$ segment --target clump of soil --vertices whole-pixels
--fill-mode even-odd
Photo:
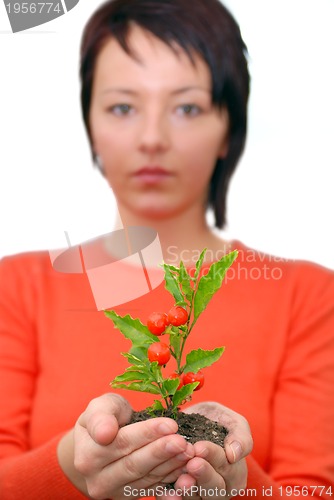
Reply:
[[[196,442],[205,440],[210,441],[223,447],[224,447],[224,440],[229,431],[226,428],[214,421],[210,420],[204,416],[196,413],[189,414],[178,411],[175,419],[179,426],[178,433],[188,441],[193,444]],[[156,411],[154,415],[150,414],[145,410],[137,412],[133,412],[131,423],[142,421],[147,419],[161,416],[173,418],[171,412],[167,412]]]

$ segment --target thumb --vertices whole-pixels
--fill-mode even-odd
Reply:
[[[120,428],[130,421],[132,409],[128,402],[122,397],[116,394],[109,393],[94,399],[89,403],[87,408],[83,414],[78,418],[78,425],[82,426],[96,443],[106,446],[112,442]]]
[[[250,454],[253,448],[253,441],[249,425],[246,419],[242,416],[238,414],[235,414],[235,418],[233,422],[228,430],[229,431],[225,439],[224,444],[226,456],[230,464],[231,463],[236,463]]]

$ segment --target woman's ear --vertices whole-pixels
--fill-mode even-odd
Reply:
[[[220,159],[225,159],[228,153],[229,149],[229,136],[226,136],[224,139],[223,144],[220,150],[218,157]]]
[[[105,176],[105,171],[103,163],[101,157],[95,153],[95,162],[96,166],[102,175]]]

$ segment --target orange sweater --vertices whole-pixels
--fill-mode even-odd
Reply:
[[[235,279],[227,281],[214,297],[193,331],[188,348],[212,348],[225,345],[226,349],[220,362],[207,369],[205,385],[193,398],[193,402],[216,400],[242,414],[249,420],[254,440],[254,450],[248,459],[249,473],[248,489],[256,488],[256,496],[262,496],[262,488],[272,488],[272,497],[296,496],[304,485],[303,494],[330,500],[329,487],[334,484],[334,273],[319,266],[301,262],[289,262],[263,255],[235,242],[240,252],[238,260],[234,265]],[[83,274],[61,274],[52,268],[47,252],[27,254],[5,258],[0,264],[0,500],[73,499],[85,498],[67,481],[57,463],[56,449],[60,436],[71,427],[91,399],[109,390],[109,381],[124,370],[127,362],[119,353],[128,349],[128,343],[103,313],[97,311],[87,277]],[[162,284],[148,294],[114,309],[120,314],[129,313],[145,322],[149,313],[155,310],[167,310],[174,303]],[[152,402],[152,397],[129,391],[120,391],[137,410]],[[296,487],[294,493],[284,489],[288,485]]]

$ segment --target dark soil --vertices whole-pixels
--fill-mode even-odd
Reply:
[[[224,447],[224,440],[228,432],[226,428],[216,422],[209,420],[205,416],[195,413],[189,414],[178,411],[175,419],[179,426],[178,433],[191,443],[204,440],[209,441]],[[156,412],[154,416],[150,414],[145,410],[133,413],[131,423],[137,422],[160,416],[168,417],[172,417],[171,414]]]

